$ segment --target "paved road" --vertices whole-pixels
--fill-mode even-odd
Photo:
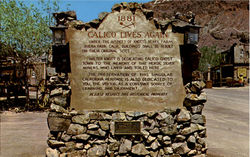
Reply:
[[[207,136],[208,148],[208,153],[210,156],[227,157],[249,157],[249,90],[247,86],[243,88],[222,88],[206,89],[208,100],[204,108],[203,113],[206,117],[207,121]]]
[[[0,115],[0,121],[1,119],[0,128],[0,156],[3,157],[45,157],[45,150],[47,146],[46,142],[48,133],[49,131],[47,125],[47,112],[28,112],[20,113],[16,114],[15,112],[5,112]]]

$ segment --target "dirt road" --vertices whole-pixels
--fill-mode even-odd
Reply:
[[[208,151],[209,157],[248,157],[249,141],[248,131],[249,125],[248,117],[249,119],[249,106],[248,108],[249,100],[248,94],[249,96],[248,88],[217,88],[213,89],[206,89],[208,96],[208,100],[203,111],[207,119],[207,131]],[[29,112],[21,113],[5,112],[0,115],[1,120],[0,127],[0,157],[44,157],[47,145],[46,142],[48,133],[47,120],[47,113]]]
[[[3,157],[45,157],[45,150],[47,146],[46,139],[47,141],[47,136],[49,131],[47,125],[47,112],[27,112],[21,113],[9,112],[5,112],[0,115],[0,121],[1,119],[0,128],[0,156]]]
[[[222,88],[206,89],[208,100],[202,113],[206,116],[207,122],[207,132],[208,152],[209,156],[228,157],[249,157],[249,90],[247,86],[243,88]]]

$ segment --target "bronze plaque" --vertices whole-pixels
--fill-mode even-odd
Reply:
[[[163,109],[168,106],[175,107],[182,107],[185,94],[182,80],[180,52],[179,47],[183,40],[183,35],[172,32],[171,23],[163,34],[160,29],[156,27],[153,20],[147,20],[145,16],[141,10],[137,9],[134,14],[128,10],[122,10],[119,12],[112,12],[105,18],[97,29],[93,28],[78,30],[70,27],[67,31],[67,37],[70,43],[71,77],[71,85],[72,89],[71,102],[71,107],[78,110],[109,109],[124,111],[151,111]]]
[[[140,121],[116,121],[114,125],[115,125],[115,127],[114,134],[117,135],[140,135],[141,131],[141,125]]]

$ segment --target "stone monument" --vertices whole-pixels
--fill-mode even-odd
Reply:
[[[183,34],[175,33],[172,32],[172,27],[170,23],[164,31],[157,27],[153,19],[147,19],[142,10],[138,9],[133,12],[127,10],[115,11],[105,16],[97,28],[90,28],[86,30],[78,30],[69,28],[66,32],[70,45],[71,72],[71,84],[72,90],[71,107],[77,109],[116,109],[124,111],[150,111],[159,109],[163,109],[168,106],[181,107],[184,99],[184,90],[181,72],[181,62],[179,45],[183,43]]]
[[[70,69],[69,77],[67,81],[67,75],[59,74],[50,93],[51,109],[48,118],[48,124],[50,131],[48,142],[49,147],[46,151],[47,157],[58,156],[140,156],[157,157],[164,156],[171,157],[192,156],[201,157],[205,156],[207,149],[205,139],[206,135],[205,118],[201,113],[207,96],[202,90],[206,85],[202,82],[196,81],[190,82],[184,86],[182,73],[183,65],[180,47],[189,48],[185,43],[185,31],[195,25],[181,22],[176,25],[177,20],[169,20],[159,21],[153,18],[153,12],[144,8],[139,3],[121,3],[113,6],[111,13],[103,13],[99,15],[99,19],[86,23],[76,20],[75,12],[63,12],[55,14],[59,26],[65,30],[63,34],[66,38],[65,42],[69,48],[70,58],[70,68],[65,67],[64,69]]]

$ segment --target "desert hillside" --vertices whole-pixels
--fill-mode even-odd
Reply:
[[[249,6],[248,1],[224,1],[218,0],[204,1],[190,0],[182,1],[160,0],[157,0],[144,4],[147,9],[154,10],[154,17],[160,19],[167,18],[171,18],[176,15],[177,12],[184,14],[191,10],[195,15],[195,22],[203,27],[200,32],[200,36],[199,47],[207,46],[211,46],[215,45],[218,49],[218,51],[228,50],[233,43],[244,42],[248,42],[249,26]]]

